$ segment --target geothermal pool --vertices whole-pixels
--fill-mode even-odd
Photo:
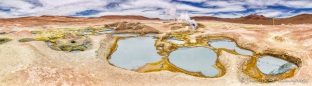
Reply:
[[[257,64],[257,66],[262,73],[270,75],[275,75],[282,74],[286,72],[291,69],[296,68],[298,67],[294,64],[286,61],[285,60],[270,56],[265,56],[263,57],[258,59]]]
[[[191,48],[183,47],[184,48],[180,48],[170,53],[169,57],[169,62],[178,67],[187,71],[194,72],[200,72],[205,76],[215,76],[215,75],[219,74],[219,72],[213,65],[215,64],[217,57],[216,53],[212,50],[208,48],[200,47],[195,47]]]
[[[147,63],[150,63],[160,61],[162,57],[156,53],[158,52],[154,46],[154,44],[156,39],[154,39],[150,37],[137,37],[135,38],[128,38],[120,40],[117,43],[118,46],[116,51],[114,52],[113,53],[108,61],[115,66],[126,69],[130,70],[132,69],[136,69],[140,67],[141,67]]]
[[[261,58],[260,57],[257,63],[257,66],[262,73],[269,75],[275,75],[282,74],[293,68],[297,68],[297,66],[295,64],[287,62],[287,61],[274,57],[270,56],[265,56]],[[208,42],[212,47],[216,48],[220,48],[233,49],[238,53],[244,55],[253,55],[252,51],[241,49],[238,47],[237,47],[235,42],[230,40],[223,39],[221,40],[212,40]]]
[[[210,44],[212,47],[217,48],[223,48],[235,50],[237,53],[245,55],[253,55],[253,51],[252,53],[251,51],[242,49],[235,45],[237,44],[233,41],[224,39],[220,39],[222,40],[211,40],[207,43]]]
[[[133,69],[137,69],[143,66],[148,63],[159,62],[162,58],[157,52],[156,48],[154,45],[156,39],[152,38],[154,35],[145,35],[145,37],[140,36],[136,34],[111,34],[114,36],[119,36],[123,37],[128,36],[137,36],[133,38],[128,38],[122,39],[117,42],[117,50],[113,53],[108,61],[115,66],[125,69],[129,70]],[[202,47],[181,47],[176,50],[171,52],[168,57],[170,63],[179,68],[191,72],[201,72],[205,76],[213,77],[219,74],[219,71],[214,67],[217,57],[216,53],[212,50],[208,48]],[[297,66],[284,60],[269,56],[265,56],[258,59],[257,66],[262,73],[269,75],[275,75],[282,74],[293,68],[297,68]],[[208,42],[212,47],[217,48],[234,49],[238,53],[244,55],[253,55],[252,51],[241,49],[237,47],[234,41],[222,39],[223,40],[212,40]],[[185,42],[180,40],[176,40],[170,37],[167,41],[169,41],[178,44],[184,44]]]

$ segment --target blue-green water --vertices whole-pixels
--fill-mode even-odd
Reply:
[[[217,57],[216,53],[212,50],[208,48],[200,47],[189,48],[183,47],[185,48],[180,48],[175,51],[174,51],[171,53],[170,54],[168,58],[169,58],[170,63],[171,63],[176,66],[182,69],[192,72],[201,72],[203,75],[208,76],[214,76],[218,74],[219,74],[219,72],[213,65],[215,64]]]
[[[267,74],[273,75],[280,74],[284,73],[293,68],[297,68],[298,67],[294,64],[286,61],[282,59],[277,58],[270,56],[265,56],[263,57],[258,59],[257,66],[262,73]]]
[[[156,53],[158,52],[154,46],[154,44],[156,39],[154,39],[150,37],[137,37],[135,38],[128,38],[121,40],[120,39],[117,43],[118,46],[116,51],[112,54],[110,59],[108,61],[112,64],[118,67],[130,70],[131,69],[138,68],[143,66],[147,63],[150,63],[160,61],[162,57]]]
[[[245,55],[253,55],[253,51],[252,53],[251,51],[242,49],[235,45],[237,44],[233,41],[224,39],[220,39],[222,40],[212,40],[207,43],[210,44],[212,47],[217,48],[221,48],[232,49],[233,50],[234,49],[237,53]]]

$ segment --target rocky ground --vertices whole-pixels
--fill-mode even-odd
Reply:
[[[136,26],[127,25],[120,24],[121,20],[95,21],[86,23],[76,24],[68,22],[64,24],[54,23],[50,24],[44,23],[40,23],[31,25],[15,22],[11,22],[15,24],[3,24],[0,30],[0,39],[8,38],[11,41],[0,41],[0,84],[4,86],[19,85],[31,86],[35,85],[54,86],[73,86],[77,85],[90,86],[211,86],[209,85],[218,86],[272,86],[286,86],[291,85],[306,86],[310,86],[312,82],[307,80],[312,80],[312,70],[310,70],[312,50],[310,39],[311,35],[312,25],[307,24],[305,25],[257,25],[241,24],[213,21],[199,22],[202,26],[197,28],[196,32],[183,37],[191,43],[195,43],[199,42],[198,38],[209,37],[226,37],[235,40],[240,47],[251,50],[256,52],[256,57],[252,57],[234,54],[226,51],[220,51],[218,60],[224,67],[225,72],[221,77],[215,78],[205,78],[197,77],[177,72],[173,72],[166,70],[156,72],[140,73],[133,71],[126,70],[110,65],[107,58],[110,54],[117,39],[109,34],[103,34],[86,36],[88,41],[92,43],[88,48],[81,52],[71,52],[52,49],[44,41],[51,41],[54,36],[58,41],[66,38],[58,28],[69,28],[96,27],[100,28],[113,23],[119,22],[116,26],[118,29],[114,32],[120,33],[131,32],[134,28],[133,32],[139,31],[149,33],[158,33],[157,38],[165,38],[173,32],[183,32],[188,31],[190,27],[179,24],[173,24],[173,22],[154,20],[123,20],[135,24],[140,21],[140,25]],[[274,55],[294,63],[300,67],[285,73],[283,76],[267,76],[259,73],[254,64],[257,56],[263,55]],[[274,77],[285,80],[272,83],[263,83],[259,81]],[[25,42],[18,41],[24,38],[31,38],[32,40]],[[42,31],[43,34],[35,33],[31,31]],[[59,44],[66,43],[66,39],[65,41]],[[83,38],[81,42],[85,42]],[[58,31],[59,33],[52,33]],[[74,39],[78,38],[74,36]],[[70,36],[68,42],[70,42]]]

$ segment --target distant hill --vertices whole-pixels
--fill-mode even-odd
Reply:
[[[287,24],[285,23],[297,24],[308,23],[312,24],[312,14],[299,14],[301,15],[294,16],[289,18],[281,19],[278,20],[279,23],[284,23]]]
[[[221,18],[209,16],[194,16],[196,17],[191,17],[191,19],[198,20],[220,20],[224,18]]]
[[[244,16],[237,19],[246,20],[267,20],[271,18],[268,18],[262,15],[250,14],[252,15]]]
[[[89,18],[83,17],[62,16],[60,16],[42,15],[44,16],[34,16],[15,18],[0,18],[0,25],[4,25],[15,24],[15,23],[25,25],[37,25],[56,24],[82,24],[88,22],[96,22],[108,20],[123,19],[145,20],[161,20],[158,18],[148,18],[143,16],[131,15],[110,15],[98,17]],[[273,23],[273,19],[271,18],[266,17],[262,15],[251,14],[251,15],[239,17],[240,18],[221,18],[209,16],[199,16],[191,17],[191,19],[193,19],[197,21],[207,21],[211,20],[216,21],[220,21],[236,23],[251,24],[255,24],[272,25]],[[275,18],[274,20],[275,25],[286,24],[303,24],[308,23],[312,24],[312,14],[302,14],[287,18]]]
[[[190,18],[199,21],[209,20],[220,21],[236,23],[251,24],[255,24],[272,25],[273,23],[273,19],[271,18],[266,17],[262,15],[250,14],[252,15],[244,16],[243,16],[239,18],[222,18],[207,16],[203,16],[197,17],[199,16],[193,17]],[[275,25],[286,24],[303,24],[308,23],[312,24],[312,14],[301,14],[292,17],[286,18],[276,18],[274,19],[274,23]]]

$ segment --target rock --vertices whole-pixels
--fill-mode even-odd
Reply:
[[[274,70],[269,73],[271,75],[275,75],[282,74],[286,72],[291,69],[296,68],[298,67],[294,64],[292,63],[287,62],[289,63],[286,63],[281,66],[280,67],[280,68]]]
[[[138,26],[134,26],[134,30],[139,30],[144,28],[144,26],[136,25]]]
[[[117,23],[107,24],[103,26],[106,28],[117,27],[119,23],[120,22],[115,22]]]
[[[75,34],[69,33],[65,33],[63,37],[61,38],[66,39],[77,39],[82,38],[80,37]]]
[[[146,27],[145,25],[140,23],[141,22],[134,23],[122,22],[120,23],[119,23],[116,29],[117,30],[131,30],[129,29],[136,30],[140,30]]]
[[[131,29],[127,26],[127,22],[123,22],[119,23],[116,29],[117,30],[118,30]]]
[[[71,52],[69,51],[84,51],[91,48],[92,45],[91,42],[90,38],[86,37],[77,36],[77,35],[69,33],[67,33],[60,39],[58,39],[54,41],[53,40],[49,40],[46,42],[49,47],[51,47],[51,49],[57,50],[67,51]]]
[[[159,32],[158,30],[154,28],[143,24],[139,22],[135,23],[121,22],[120,22],[113,32],[114,33],[138,33],[142,34],[151,33],[159,33]]]
[[[279,42],[282,42],[286,40],[282,37],[280,36],[275,36],[273,39]]]

